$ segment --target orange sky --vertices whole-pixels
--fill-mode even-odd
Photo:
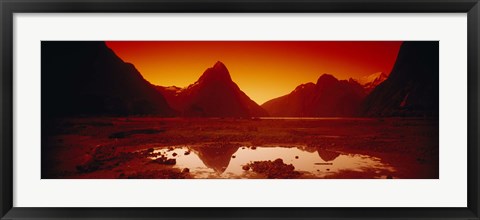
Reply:
[[[320,75],[324,73],[329,73],[340,79],[357,78],[377,72],[383,72],[390,73],[397,56],[401,41],[359,41],[353,42],[339,41],[223,41],[112,41],[106,43],[120,57],[126,62],[133,63],[145,79],[156,85],[185,87],[195,82],[206,69],[214,65],[216,61],[221,61],[226,65],[233,79],[248,96],[260,105],[269,100],[289,93],[298,85],[309,82],[316,82]]]

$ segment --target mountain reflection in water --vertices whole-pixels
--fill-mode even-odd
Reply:
[[[343,153],[319,148],[270,147],[245,147],[231,146],[212,145],[199,147],[179,146],[169,150],[168,148],[156,148],[155,152],[164,154],[170,158],[176,158],[176,167],[181,169],[188,168],[193,177],[198,178],[265,178],[265,177],[250,170],[246,171],[242,169],[243,166],[254,161],[273,161],[279,158],[286,164],[292,164],[296,171],[302,172],[304,178],[327,178],[344,173],[349,173],[353,172],[362,173],[368,173],[368,178],[385,178],[388,176],[394,176],[395,169],[387,164],[383,164],[380,158],[364,155]],[[189,154],[184,152],[193,152]]]
[[[222,174],[228,167],[232,157],[232,155],[240,148],[235,146],[230,146],[212,145],[214,146],[202,147],[191,147],[192,151],[198,156],[205,166],[212,169],[219,174]]]
[[[340,153],[332,151],[325,150],[321,149],[317,149],[318,154],[322,160],[326,161],[324,162],[329,162],[334,160],[341,155],[340,154]]]

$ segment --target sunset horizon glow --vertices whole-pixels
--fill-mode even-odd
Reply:
[[[341,80],[352,78],[357,79],[378,72],[390,73],[396,60],[402,41],[107,41],[106,43],[122,60],[133,64],[146,80],[155,85],[185,87],[196,82],[206,69],[210,68],[218,61],[225,64],[234,82],[253,100],[260,105],[267,101],[290,93],[299,85],[311,82],[315,83],[322,74],[330,74]]]

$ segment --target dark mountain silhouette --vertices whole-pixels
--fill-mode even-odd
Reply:
[[[365,116],[373,117],[384,116],[439,116],[439,42],[404,42],[401,47],[395,64],[388,79],[379,85],[367,96],[362,105],[361,113]]]
[[[233,82],[227,69],[223,63],[218,62],[212,67],[207,69],[199,79],[193,84],[185,88],[157,86],[157,89],[166,97],[169,104],[183,115],[193,117],[249,117],[266,116],[269,114],[252,100]]]
[[[175,113],[168,105],[162,94],[157,91],[153,85],[146,81],[133,65],[123,61],[110,49],[102,42],[85,41],[81,42],[71,42],[65,41],[59,42],[43,41],[41,55],[42,91],[42,114],[49,117],[79,115],[116,115],[149,114],[164,116],[170,116]]]
[[[300,85],[293,91],[289,94],[266,102],[262,106],[271,116],[290,117],[314,117],[337,116],[352,116],[356,114],[361,103],[366,94],[364,89],[360,84],[353,80],[339,80],[328,74],[323,74],[318,80],[316,84],[310,83]]]

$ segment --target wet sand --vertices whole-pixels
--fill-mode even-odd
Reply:
[[[438,119],[402,118],[368,119],[360,118],[256,119],[156,118],[152,117],[93,118],[71,118],[52,121],[48,121],[42,129],[42,178],[65,178],[69,179],[90,178],[102,179],[119,178],[335,178],[342,179],[375,178],[424,179],[438,178],[438,128]]]

